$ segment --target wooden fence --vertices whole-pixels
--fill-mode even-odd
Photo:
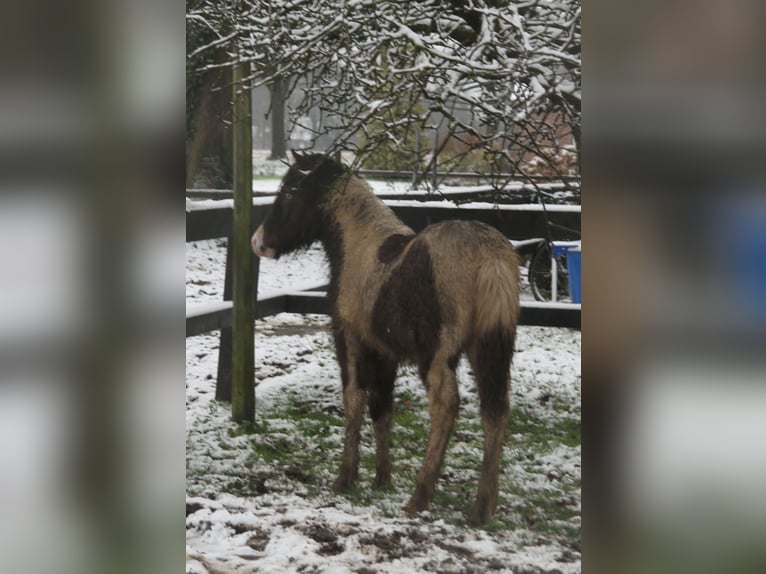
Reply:
[[[521,240],[544,236],[549,225],[554,239],[571,239],[563,229],[580,230],[580,206],[550,206],[545,214],[538,206],[530,205],[523,206],[505,205],[487,209],[487,205],[469,204],[460,207],[449,205],[392,200],[386,202],[405,223],[417,231],[432,223],[449,219],[472,219],[482,221],[497,228],[510,239]],[[194,304],[186,309],[186,337],[221,329],[216,396],[218,400],[231,400],[232,320],[232,207],[230,201],[221,201],[222,206],[192,207],[186,214],[186,242],[228,237],[223,302]],[[325,285],[318,285],[310,290],[285,292],[274,296],[254,300],[254,318],[262,318],[284,312],[330,314]],[[580,304],[559,304],[522,301],[520,324],[529,325],[580,328],[581,320]],[[267,215],[272,198],[253,199],[251,233]],[[253,255],[253,284],[257,293],[259,268],[258,258]]]

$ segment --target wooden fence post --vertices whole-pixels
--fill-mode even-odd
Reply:
[[[250,245],[252,210],[252,148],[251,91],[247,84],[250,70],[249,63],[240,61],[234,66],[233,83],[233,176],[233,249],[232,258],[233,271],[232,365],[232,417],[235,422],[254,421],[255,407],[254,382],[254,312],[253,255]]]
[[[231,402],[232,398],[232,326],[221,328],[219,343],[219,355],[218,372],[216,382],[216,400]],[[223,297],[224,301],[232,301],[233,265],[233,236],[230,234],[227,238],[226,261],[226,265]]]

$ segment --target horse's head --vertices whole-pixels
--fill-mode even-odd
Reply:
[[[316,153],[301,153],[293,150],[294,162],[282,180],[276,199],[268,216],[253,235],[251,242],[254,253],[262,257],[277,258],[283,254],[308,247],[321,236],[325,216],[322,206],[329,190],[340,175],[345,172],[342,165],[322,154]]]

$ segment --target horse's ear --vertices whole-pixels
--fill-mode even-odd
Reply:
[[[313,170],[325,160],[325,156],[321,153],[306,151],[291,150],[295,161],[293,165],[299,171],[305,175]]]
[[[294,167],[300,174],[304,175],[308,175],[313,167],[311,159],[311,155],[301,151],[297,150],[291,150],[294,160]]]

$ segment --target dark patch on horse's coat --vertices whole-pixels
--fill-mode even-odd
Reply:
[[[439,305],[432,261],[427,245],[421,241],[416,241],[411,247],[400,264],[381,288],[373,309],[372,324],[373,333],[396,356],[413,360],[423,370],[427,371],[438,347],[441,324],[441,311]]]
[[[334,221],[330,221],[320,239],[325,251],[330,268],[330,281],[327,294],[330,305],[333,311],[332,315],[335,319],[338,315],[335,306],[338,298],[340,277],[344,259],[343,254],[343,246],[344,234],[339,224]]]
[[[396,259],[414,237],[414,235],[393,234],[387,237],[380,246],[378,250],[378,259],[381,263],[386,264],[390,263]]]
[[[393,392],[397,366],[395,362],[386,359],[371,349],[367,349],[361,352],[357,364],[357,374],[360,387],[366,390],[368,394],[368,401],[370,416],[374,422],[392,410]]]
[[[480,399],[481,412],[494,419],[497,419],[506,414],[508,409],[508,391],[510,375],[510,366],[514,349],[515,339],[515,331],[510,331],[501,327],[497,327],[479,338],[477,347],[475,364],[472,365],[475,372]]]

